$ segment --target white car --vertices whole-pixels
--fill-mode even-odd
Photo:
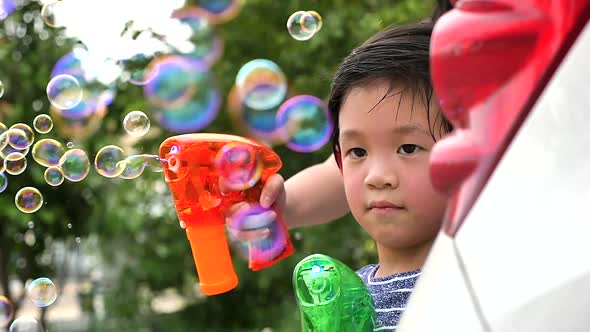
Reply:
[[[455,126],[454,133],[438,143],[432,153],[431,176],[436,187],[452,194],[443,227],[432,249],[397,330],[401,332],[521,332],[590,331],[590,0],[458,0],[454,8],[439,20],[433,33],[431,62],[434,87],[446,114]]]

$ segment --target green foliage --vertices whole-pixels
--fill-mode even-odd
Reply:
[[[188,242],[178,222],[171,198],[161,173],[146,172],[136,180],[106,179],[92,171],[84,181],[77,183],[66,182],[57,188],[44,184],[42,168],[30,158],[28,170],[18,177],[10,177],[8,190],[0,194],[0,275],[4,287],[8,275],[24,280],[41,276],[54,277],[56,260],[40,259],[55,242],[73,243],[73,238],[80,236],[84,250],[100,254],[100,264],[91,268],[88,273],[104,271],[102,285],[89,289],[90,295],[103,292],[106,306],[104,319],[94,319],[92,329],[98,331],[259,331],[268,326],[275,331],[300,331],[299,320],[291,283],[292,268],[304,257],[312,253],[322,253],[339,259],[354,269],[376,260],[374,245],[350,216],[329,225],[291,231],[297,253],[274,267],[258,272],[248,270],[246,261],[234,253],[234,262],[240,281],[238,288],[227,294],[211,297],[200,296],[195,287],[197,280]],[[422,0],[368,0],[362,1],[340,0],[321,1],[307,0],[247,0],[236,18],[218,27],[225,43],[223,58],[212,68],[225,97],[233,85],[236,73],[243,64],[257,57],[274,60],[285,72],[294,94],[311,94],[326,100],[332,74],[342,59],[356,46],[389,24],[398,25],[423,19],[429,15],[432,3]],[[38,112],[49,113],[45,88],[54,62],[72,49],[74,41],[61,39],[59,30],[48,30],[48,39],[42,40],[29,23],[23,21],[23,13],[40,11],[38,2],[31,2],[10,16],[0,30],[0,77],[7,91],[0,101],[0,121],[9,124],[20,122],[31,124],[35,115],[33,104],[42,105]],[[126,113],[137,108],[150,115],[140,87],[122,84],[97,133],[84,140],[74,140],[75,146],[87,151],[91,161],[100,148],[109,144],[121,144],[124,133],[121,123]],[[314,38],[305,42],[294,40],[286,31],[286,21],[292,12],[302,9],[318,11],[323,17],[323,28]],[[283,161],[282,175],[286,178],[307,167],[325,160],[331,154],[328,146],[309,154],[293,152],[279,145],[276,149]],[[23,214],[13,205],[16,190],[31,184],[43,193],[46,204],[34,215]],[[174,288],[187,302],[183,310],[169,314],[156,314],[150,304],[155,297]],[[174,134],[160,128],[155,134],[136,143],[134,148],[137,153],[156,154],[160,141]],[[225,106],[206,132],[244,134],[233,127]],[[31,40],[6,35],[7,22],[27,27]],[[37,242],[31,246],[23,242],[28,220],[33,220]],[[54,131],[47,136],[67,142]]]

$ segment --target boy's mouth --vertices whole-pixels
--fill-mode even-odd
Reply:
[[[368,208],[370,212],[381,214],[393,213],[404,209],[400,206],[395,204],[388,201],[380,200],[382,201],[373,201],[370,203]]]

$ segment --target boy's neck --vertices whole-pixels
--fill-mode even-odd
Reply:
[[[377,243],[377,248],[379,259],[379,267],[375,274],[375,277],[380,278],[404,272],[413,271],[422,268],[434,241],[434,239],[427,242],[419,244],[413,247],[399,248],[388,248]]]

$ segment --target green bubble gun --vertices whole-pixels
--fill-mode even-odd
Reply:
[[[375,324],[375,312],[373,300],[366,286],[357,274],[343,263],[326,255],[318,254],[313,254],[300,261],[296,266],[293,273],[293,284],[301,316],[302,332],[372,332]]]

